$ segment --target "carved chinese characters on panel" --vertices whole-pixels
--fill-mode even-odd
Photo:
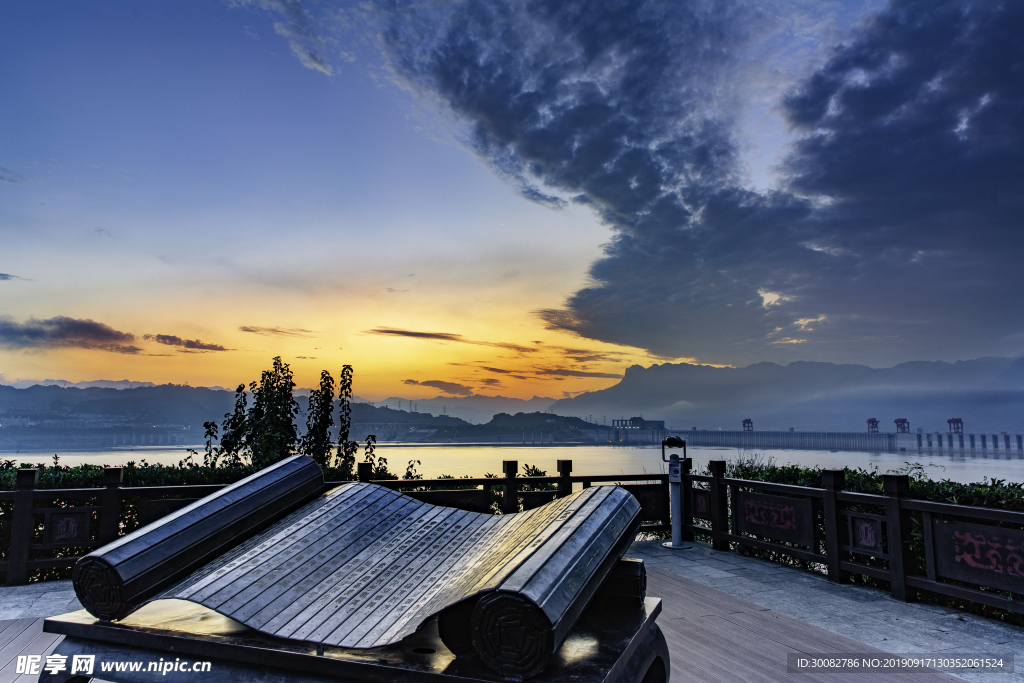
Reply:
[[[935,520],[933,533],[937,574],[944,577],[1024,594],[1024,531],[974,524]]]
[[[692,499],[693,507],[692,516],[699,517],[707,520],[711,520],[710,508],[711,510],[710,499],[710,495],[709,491],[698,489],[694,489],[692,493]]]
[[[810,500],[751,493],[738,491],[734,503],[737,507],[738,512],[736,516],[738,531],[746,533],[798,544],[810,547],[813,542],[813,529],[811,505]]]

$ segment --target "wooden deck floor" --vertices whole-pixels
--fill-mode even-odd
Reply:
[[[648,595],[663,598],[663,611],[657,621],[665,635],[670,652],[673,683],[769,683],[777,681],[818,681],[860,683],[926,681],[930,683],[950,683],[964,679],[941,673],[915,674],[787,674],[787,654],[797,652],[806,654],[839,653],[882,653],[882,651],[791,617],[734,597],[701,584],[655,568],[648,568]]]
[[[663,611],[657,621],[666,637],[671,655],[673,683],[771,683],[777,681],[872,683],[884,681],[950,683],[963,680],[946,674],[787,674],[787,653],[878,653],[882,652],[864,644],[661,570],[650,568],[648,572],[648,595],[664,598]],[[62,637],[42,633],[42,618],[0,621],[0,683],[35,683],[36,677],[15,674],[18,654],[49,654]]]
[[[45,655],[51,653],[63,636],[45,633],[42,630],[43,618],[27,618],[5,621],[0,621],[0,683],[36,683],[38,676],[19,675],[15,673],[18,655],[36,654]]]

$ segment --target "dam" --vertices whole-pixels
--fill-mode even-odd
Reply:
[[[899,453],[928,453],[983,452],[987,454],[1016,454],[1024,456],[1024,435],[1003,433],[992,434],[926,433],[810,432],[788,431],[694,431],[666,430],[665,434],[685,439],[690,446],[777,450],[789,449]]]

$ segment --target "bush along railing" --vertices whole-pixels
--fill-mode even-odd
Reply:
[[[683,461],[683,539],[707,538],[715,550],[748,549],[794,558],[823,569],[830,580],[839,582],[864,577],[887,582],[893,597],[910,602],[922,591],[1024,615],[1024,512],[910,499],[910,476],[903,474],[882,474],[882,495],[845,491],[844,470],[821,470],[821,488],[726,477],[726,461],[711,461],[708,466],[709,476],[691,474],[689,458]]]
[[[122,486],[124,470],[118,467],[102,468],[102,488],[38,489],[40,474],[38,467],[15,470],[14,489],[0,492],[0,571],[6,574],[6,585],[21,585],[31,581],[67,577],[77,558],[223,487],[227,483],[165,486]],[[520,476],[516,460],[503,462],[503,477],[373,480],[377,484],[400,491],[425,502],[480,512],[511,513],[532,509],[571,493],[575,483],[587,488],[597,483],[618,483],[635,495],[642,505],[642,533],[659,532],[669,528],[668,475],[657,474],[572,476],[571,460],[559,460],[557,466],[558,476]],[[357,463],[358,480],[370,481],[375,472],[373,462]],[[337,481],[325,484],[325,490],[347,482]],[[239,472],[237,479],[250,472]],[[528,472],[540,471],[529,467]]]

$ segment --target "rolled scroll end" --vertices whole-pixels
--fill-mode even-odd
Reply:
[[[127,602],[124,596],[123,581],[115,569],[106,561],[97,557],[86,556],[76,562],[72,576],[73,584],[77,597],[87,611],[99,619],[106,621],[123,619],[140,607]]]
[[[482,660],[493,670],[506,678],[522,680],[540,673],[550,660],[554,649],[554,630],[550,621],[541,609],[525,598],[515,594],[494,592],[484,596],[477,603],[472,616],[473,643]]]
[[[643,560],[630,558],[622,558],[615,565],[599,591],[596,597],[603,600],[618,600],[640,605],[646,596],[647,579],[645,567]]]

